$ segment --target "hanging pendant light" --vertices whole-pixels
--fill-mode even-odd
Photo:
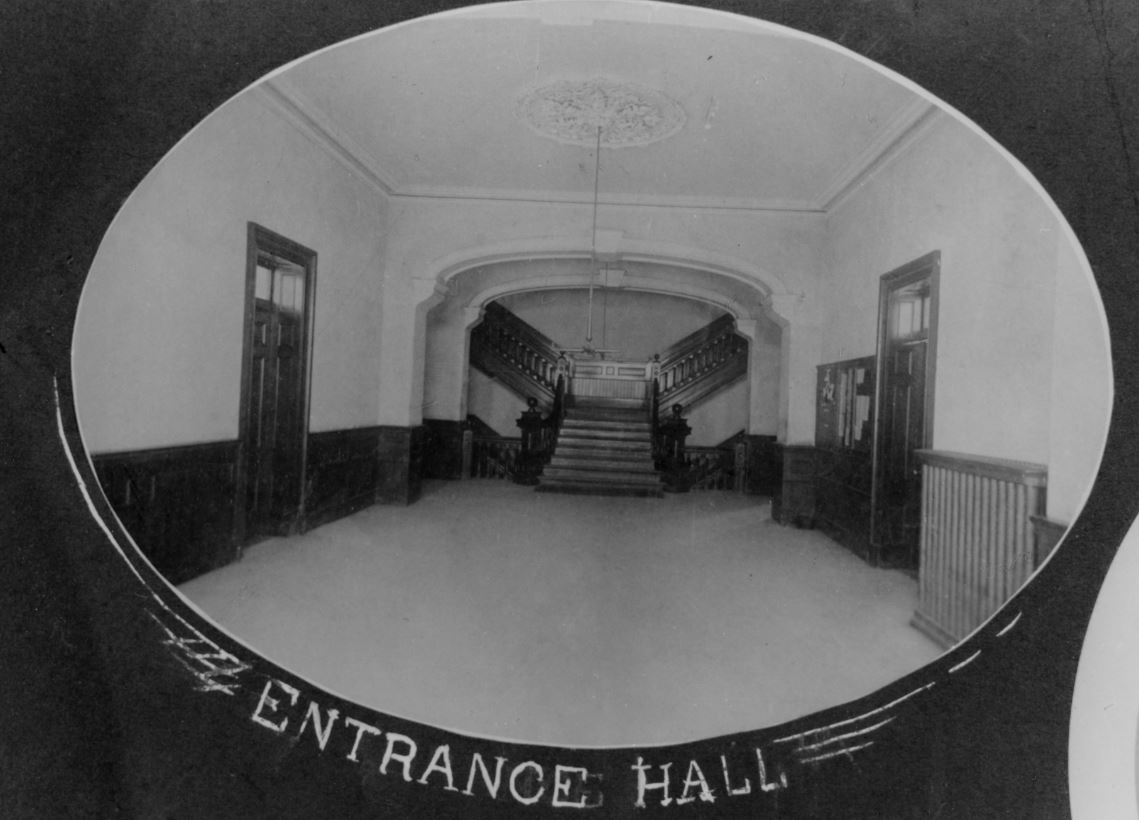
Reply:
[[[599,195],[600,154],[602,130],[602,126],[598,125],[596,131],[595,174],[593,196],[593,205],[590,262],[590,273],[588,289],[587,322],[585,341],[582,348],[569,350],[568,352],[580,352],[590,356],[616,352],[615,349],[605,349],[593,347],[593,300],[596,281],[600,274],[600,267],[597,252],[597,231]]]
[[[592,340],[593,298],[594,282],[598,273],[598,264],[596,246],[599,188],[600,154],[600,147],[602,127],[598,124],[595,157],[595,175],[593,197],[590,267],[590,275],[588,297],[588,310],[586,340],[586,347],[591,346]]]

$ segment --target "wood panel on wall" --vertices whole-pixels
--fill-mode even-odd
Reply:
[[[778,491],[782,476],[782,455],[774,435],[749,435],[744,436],[747,445],[746,486],[746,493],[754,495],[774,496]]]
[[[95,454],[92,460],[104,492],[121,520],[144,554],[171,583],[177,584],[233,561],[240,555],[235,536],[235,467],[238,443],[234,441],[216,442],[127,452]]]
[[[424,419],[423,448],[423,474],[424,478],[445,479],[457,479],[462,477],[463,453],[463,431],[469,427],[464,421],[433,419]]]
[[[374,503],[379,472],[379,430],[375,426],[314,433],[310,434],[308,440],[304,526],[306,530],[348,515]]]
[[[217,442],[93,455],[92,460],[104,493],[143,553],[172,584],[179,584],[236,560],[241,554],[236,525],[236,481],[237,441]],[[424,473],[424,428],[368,427],[315,433],[309,435],[302,531],[342,518],[375,503],[412,503],[419,497]]]
[[[421,493],[424,462],[425,427],[382,426],[377,428],[379,474],[377,478],[376,499],[377,503],[400,503],[409,504],[418,499]]]

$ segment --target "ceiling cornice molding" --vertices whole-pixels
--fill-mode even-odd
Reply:
[[[396,194],[398,183],[382,170],[374,159],[368,153],[340,131],[312,105],[296,92],[287,92],[272,81],[266,80],[256,87],[261,96],[289,123],[311,139],[344,167],[360,179],[389,197]]]
[[[813,204],[816,210],[828,212],[837,207],[852,193],[879,173],[930,127],[938,110],[937,106],[922,97],[918,97],[900,111],[875,137],[866,148],[841,170]]]
[[[667,196],[601,194],[598,200],[600,205],[608,207],[665,208],[694,210],[804,212],[821,214],[821,209],[812,201],[732,197]],[[469,200],[480,201],[519,202],[566,205],[592,205],[593,199],[589,192],[552,191],[539,193],[532,190],[516,190],[418,185],[410,185],[395,191],[394,196],[412,199],[437,199],[457,201]]]

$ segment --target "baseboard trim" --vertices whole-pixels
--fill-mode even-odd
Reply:
[[[935,622],[919,610],[914,612],[910,622],[912,626],[932,640],[944,649],[950,649],[958,643],[958,639],[951,635]]]

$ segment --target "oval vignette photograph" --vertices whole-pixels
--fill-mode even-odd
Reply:
[[[203,618],[290,673],[368,708],[472,736],[584,749],[683,743],[779,724],[862,697],[933,662],[991,620],[1043,565],[1078,515],[1100,464],[1113,398],[1105,313],[1083,252],[1050,197],[1019,163],[967,119],[905,79],[829,42],[756,19],[662,3],[547,1],[463,8],[363,35],[287,65],[228,100],[177,144],[132,193],[105,234],[83,290],[72,344],[75,417],[102,492],[144,557]]]

